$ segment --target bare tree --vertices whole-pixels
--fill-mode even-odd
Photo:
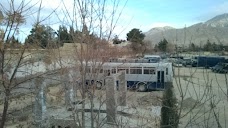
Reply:
[[[66,2],[62,1],[63,8],[59,11],[63,12],[63,16],[66,22],[59,18],[60,22],[68,24],[70,29],[70,33],[72,37],[74,43],[72,43],[74,56],[70,57],[72,58],[71,63],[74,71],[78,71],[75,77],[79,78],[76,85],[79,90],[81,97],[82,104],[80,112],[76,109],[73,113],[76,124],[78,123],[79,127],[85,127],[85,122],[86,118],[85,111],[87,99],[89,97],[91,117],[91,127],[94,127],[96,122],[96,126],[99,127],[104,124],[100,124],[100,113],[95,116],[94,109],[95,90],[98,86],[100,87],[104,84],[102,80],[101,76],[98,75],[102,69],[102,65],[110,58],[118,56],[118,53],[113,48],[109,46],[110,37],[112,37],[113,30],[115,29],[118,20],[122,12],[123,7],[122,9],[119,5],[119,0],[111,1],[106,0],[102,1],[90,0],[87,1],[79,0],[76,1],[72,1],[73,9],[72,7],[70,11],[66,6]],[[60,62],[68,60],[66,57],[63,59],[56,59]],[[104,100],[101,98],[97,98],[100,99],[100,105],[104,104]],[[104,93],[96,96],[103,97]],[[56,56],[59,58],[61,57],[61,53],[60,56]],[[91,69],[90,73],[87,71]],[[56,15],[60,15],[57,12]],[[87,81],[88,79],[93,81]],[[59,65],[64,65],[63,63]]]
[[[25,44],[19,44],[16,48],[11,47],[11,44],[14,39],[14,37],[20,34],[22,26],[21,25],[25,23],[27,17],[35,13],[33,9],[36,4],[32,4],[31,1],[26,2],[25,0],[19,1],[10,0],[0,4],[0,9],[2,13],[3,17],[0,22],[1,22],[0,57],[0,77],[1,75],[0,84],[1,89],[0,94],[3,99],[0,99],[3,103],[3,107],[1,116],[0,125],[1,128],[5,127],[6,122],[10,120],[10,119],[14,117],[8,115],[8,113],[12,113],[18,109],[11,105],[15,101],[17,105],[17,103],[19,98],[25,95],[34,96],[32,88],[30,84],[32,80],[39,77],[43,77],[47,72],[38,70],[40,69],[33,65],[39,65],[41,59],[43,54],[39,54],[41,53],[39,50],[33,49]]]
[[[5,124],[7,116],[7,112],[9,107],[9,102],[12,91],[15,87],[19,85],[19,83],[15,82],[15,78],[19,68],[23,62],[22,60],[26,57],[24,55],[26,46],[21,46],[20,51],[18,55],[13,55],[12,54],[8,49],[7,51],[7,43],[11,42],[10,41],[10,38],[15,35],[19,28],[19,25],[23,23],[25,21],[24,17],[24,13],[28,12],[30,8],[25,5],[27,4],[23,2],[17,7],[15,7],[15,5],[14,1],[8,1],[11,7],[10,9],[6,8],[5,7],[5,6],[1,4],[1,10],[3,13],[4,19],[2,23],[5,27],[2,34],[1,39],[1,47],[0,52],[1,66],[0,64],[1,70],[1,88],[3,95],[4,99],[3,100],[4,104],[4,108],[1,117],[1,122],[0,127],[3,128]],[[11,55],[13,56],[12,58]]]
[[[178,100],[178,115],[179,120],[178,121],[179,127],[217,127],[221,128],[223,127],[227,127],[227,114],[226,110],[227,102],[226,98],[227,96],[227,91],[226,74],[221,74],[215,73],[208,69],[201,67],[174,67],[174,86],[175,94]],[[192,54],[188,54],[177,52],[178,55],[183,56],[188,56]],[[191,55],[202,55],[202,53],[194,52],[196,53]],[[185,32],[185,36],[190,33]]]

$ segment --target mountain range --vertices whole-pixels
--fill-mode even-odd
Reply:
[[[205,44],[208,40],[213,43],[213,42],[217,43],[221,43],[225,45],[228,45],[228,13],[224,13],[226,14],[219,15],[205,22],[195,24],[191,26],[179,29],[174,28],[169,26],[152,28],[152,29],[147,32],[143,33],[145,34],[145,40],[151,41],[154,45],[160,41],[164,38],[169,42],[181,46],[185,45],[186,46],[190,44],[188,43],[193,43],[200,46],[201,45]]]

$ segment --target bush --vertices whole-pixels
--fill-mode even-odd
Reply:
[[[161,114],[161,118],[160,127],[163,128],[177,128],[178,126],[179,118],[177,112],[178,114],[177,109],[177,100],[173,92],[172,86],[168,86],[164,92],[163,95],[162,105]]]
[[[27,121],[28,120],[28,116],[27,115],[23,115],[19,117],[18,120],[18,121],[22,122],[20,121]]]

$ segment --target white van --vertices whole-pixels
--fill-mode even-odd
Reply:
[[[161,61],[161,57],[158,55],[144,55],[144,59],[148,59],[150,63],[157,63]]]

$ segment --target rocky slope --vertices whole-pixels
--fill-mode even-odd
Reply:
[[[158,43],[161,39],[165,38],[170,42],[179,45],[187,45],[192,42],[198,45],[202,45],[206,43],[209,38],[210,42],[221,43],[225,45],[228,45],[228,14],[223,14],[215,17],[203,23],[200,23],[192,25],[192,26],[180,29],[176,29],[168,26],[161,28],[162,27],[157,28],[153,28],[144,34],[146,35],[145,40],[149,40],[150,41],[154,44]]]

